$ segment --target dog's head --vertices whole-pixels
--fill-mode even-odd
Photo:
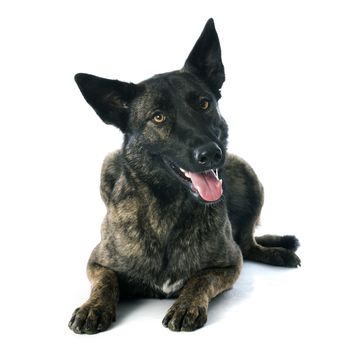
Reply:
[[[222,182],[219,178],[225,159],[227,136],[227,126],[218,109],[218,101],[220,97],[220,90],[225,79],[224,68],[221,59],[221,48],[215,28],[214,21],[210,18],[181,70],[155,76],[138,84],[129,83],[101,78],[91,75],[81,73],[76,75],[75,79],[84,97],[104,122],[116,126],[125,134],[124,151],[125,155],[138,153],[152,159],[152,169],[147,169],[149,176],[161,176],[171,183],[181,184],[199,200],[209,203],[217,202],[222,196]]]

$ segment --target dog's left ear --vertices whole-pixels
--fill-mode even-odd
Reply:
[[[214,25],[214,21],[211,17],[207,22],[200,36],[185,63],[184,70],[192,73],[196,75],[208,85],[217,98],[221,98],[220,90],[225,80],[225,73],[221,58],[221,49],[219,39]]]

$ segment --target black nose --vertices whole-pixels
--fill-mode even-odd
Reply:
[[[214,168],[219,164],[222,159],[223,155],[223,153],[220,147],[214,142],[209,143],[199,147],[194,150],[194,158],[199,165],[210,168]]]

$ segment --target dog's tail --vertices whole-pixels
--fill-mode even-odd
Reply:
[[[295,252],[298,248],[300,245],[299,241],[295,236],[291,235],[280,236],[274,235],[262,235],[264,236],[259,236],[255,237],[255,241],[260,245],[266,247],[283,247],[283,248],[291,250]]]

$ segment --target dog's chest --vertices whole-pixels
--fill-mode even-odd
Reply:
[[[141,237],[144,244],[144,253],[143,258],[153,264],[155,269],[158,269],[162,277],[162,282],[157,285],[167,294],[172,292],[182,284],[178,281],[188,273],[190,274],[205,267],[208,261],[214,260],[218,251],[224,249],[225,239],[224,227],[223,223],[225,215],[217,214],[212,216],[213,210],[207,209],[207,211],[185,210],[179,207],[175,210],[155,211],[158,213],[152,217],[148,215],[149,221],[147,225],[145,219],[140,230],[146,230]]]
[[[189,215],[181,206],[181,201],[176,201],[163,207],[162,204],[155,201],[146,207],[145,214],[147,214],[143,216],[144,220],[139,230],[146,229],[160,240],[166,240],[171,233],[178,224],[185,220],[185,217]]]
[[[153,285],[168,297],[173,295],[181,289],[184,283],[184,280],[182,279],[172,282],[171,283],[171,279],[168,279],[161,285],[154,284],[156,285]]]
[[[124,281],[132,281],[132,288],[149,289],[156,295],[173,296],[180,290],[187,279],[195,273],[209,266],[221,265],[217,256],[224,256],[227,249],[227,243],[224,224],[227,218],[225,208],[207,208],[200,210],[175,203],[167,206],[163,206],[150,202],[148,206],[140,206],[129,203],[110,213],[103,226],[104,237],[99,250],[103,259],[102,263],[122,273],[125,277]]]

